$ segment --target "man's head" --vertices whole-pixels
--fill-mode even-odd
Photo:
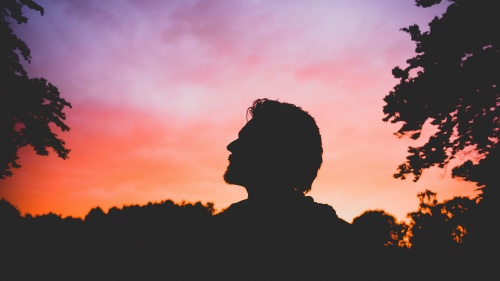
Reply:
[[[322,162],[322,151],[321,137],[315,121],[307,112],[292,104],[264,99],[257,99],[247,111],[251,118],[241,130],[237,139],[228,145],[227,149],[232,153],[229,158],[230,163],[224,176],[226,183],[240,185],[249,188],[258,188],[262,186],[271,186],[293,190],[304,193],[309,191]]]

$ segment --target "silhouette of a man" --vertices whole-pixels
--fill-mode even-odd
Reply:
[[[253,106],[248,109],[248,113],[252,118],[239,133],[238,138],[229,144],[227,148],[232,154],[228,157],[230,163],[224,176],[226,183],[240,185],[246,188],[249,200],[256,200],[279,199],[295,194],[303,194],[309,191],[322,162],[322,147],[320,133],[314,119],[306,112],[294,105],[266,99],[259,99],[254,102]]]
[[[229,164],[223,178],[227,183],[243,186],[248,194],[248,198],[232,205],[217,217],[221,225],[222,248],[224,259],[228,265],[229,279],[239,280],[244,279],[306,279],[322,277],[329,272],[333,264],[337,264],[344,258],[342,248],[349,235],[350,225],[337,217],[335,210],[326,204],[315,203],[313,199],[304,195],[309,191],[322,163],[322,146],[320,133],[313,117],[299,107],[292,104],[265,99],[257,99],[247,113],[251,118],[238,134],[238,138],[226,147],[230,151]]]

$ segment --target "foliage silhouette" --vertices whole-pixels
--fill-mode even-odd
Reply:
[[[400,136],[407,135],[414,139],[419,138],[424,124],[430,123],[437,130],[423,146],[409,147],[407,161],[399,166],[396,178],[405,179],[408,174],[413,174],[415,182],[419,179],[424,169],[436,166],[444,169],[454,158],[463,162],[452,169],[452,176],[475,182],[482,192],[476,199],[457,197],[439,204],[435,198],[437,194],[427,191],[419,194],[420,204],[418,211],[408,214],[412,220],[409,231],[414,257],[429,261],[424,266],[432,272],[443,272],[438,266],[444,263],[439,259],[447,259],[451,253],[461,256],[462,260],[447,261],[444,266],[456,268],[471,266],[477,270],[474,275],[453,273],[464,279],[486,280],[500,274],[496,268],[500,261],[500,242],[493,233],[500,233],[500,180],[497,173],[500,163],[498,143],[500,128],[499,106],[500,102],[500,30],[499,5],[494,0],[449,0],[450,4],[443,16],[434,18],[429,24],[430,30],[422,33],[418,25],[413,25],[403,29],[416,44],[416,56],[408,60],[406,69],[395,67],[391,73],[400,81],[385,98],[384,121],[403,124],[396,134]],[[416,0],[417,6],[428,7],[439,4],[441,0]],[[448,275],[445,279],[454,279]]]
[[[498,276],[498,264],[500,260],[499,244],[495,237],[498,227],[497,214],[484,212],[484,205],[481,200],[462,197],[457,197],[441,202],[437,201],[437,194],[429,190],[417,194],[420,203],[418,210],[407,215],[411,219],[409,233],[409,239],[411,243],[411,250],[407,258],[407,262],[417,265],[421,268],[425,268],[425,271],[416,270],[412,273],[416,280],[428,279],[435,280],[490,280],[492,276]]]
[[[408,227],[405,223],[397,223],[395,217],[382,210],[369,210],[371,211],[366,211],[359,216],[353,219],[353,226],[360,235],[362,235],[363,243],[375,246],[376,247],[406,247],[405,238]]]
[[[412,220],[410,227],[411,245],[415,248],[438,249],[447,250],[462,244],[466,241],[468,233],[472,224],[471,210],[476,206],[476,201],[465,197],[456,197],[450,200],[446,200],[442,203],[438,203],[437,198],[437,194],[429,190],[427,190],[418,194],[419,202],[419,207],[417,211],[407,214]]]
[[[451,3],[443,15],[435,18],[429,23],[430,31],[422,32],[417,24],[401,29],[410,34],[411,38],[416,44],[416,56],[407,60],[408,66],[403,69],[396,67],[391,72],[400,81],[385,98],[384,121],[403,124],[396,134],[399,136],[408,135],[413,139],[419,138],[425,123],[429,122],[438,129],[422,147],[409,147],[407,161],[399,166],[396,178],[405,179],[407,174],[414,174],[414,182],[419,179],[424,169],[436,166],[443,168],[452,160],[456,158],[472,157],[474,160],[493,157],[496,169],[472,168],[478,164],[471,161],[454,171],[453,175],[484,184],[489,184],[493,178],[497,179],[495,172],[498,168],[498,145],[500,119],[499,115],[500,95],[500,28],[499,7],[494,0],[477,1],[471,0],[450,0]],[[428,7],[440,3],[440,0],[416,0],[417,6]]]
[[[20,219],[21,215],[20,211],[14,206],[4,199],[0,199],[0,222],[7,223],[8,225],[8,223],[16,221]]]
[[[0,5],[0,148],[0,179],[13,175],[11,169],[20,167],[18,160],[18,150],[23,146],[31,145],[38,155],[48,155],[47,147],[54,149],[58,156],[64,159],[68,157],[69,150],[65,146],[65,142],[54,133],[52,125],[64,131],[70,130],[64,122],[65,118],[64,108],[72,105],[61,97],[58,89],[44,78],[29,78],[22,64],[23,60],[30,64],[31,54],[29,47],[13,32],[11,26],[13,22],[20,24],[27,23],[28,19],[24,16],[22,10],[24,6],[44,14],[43,8],[31,0],[1,0]]]
[[[200,280],[208,271],[205,266],[209,257],[207,251],[212,231],[211,226],[214,211],[212,203],[186,203],[176,204],[169,200],[143,206],[126,206],[121,209],[113,208],[106,214],[99,208],[92,209],[84,220],[69,217],[65,218],[51,213],[34,217],[30,215],[19,216],[18,210],[5,200],[0,200],[0,257],[1,265],[0,280],[156,280],[160,279],[175,280]]]

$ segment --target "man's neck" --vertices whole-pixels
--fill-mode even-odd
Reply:
[[[280,201],[287,198],[294,198],[302,194],[290,188],[274,186],[261,185],[257,187],[245,187],[247,191],[249,201],[253,201],[272,202]]]

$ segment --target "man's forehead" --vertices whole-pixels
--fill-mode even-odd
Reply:
[[[275,136],[278,132],[279,131],[277,127],[273,126],[273,124],[265,121],[261,119],[256,120],[254,119],[250,119],[240,131],[238,135],[239,137],[244,136],[242,137],[251,135],[253,137],[258,136],[262,136],[267,138],[273,136]]]
[[[255,131],[256,127],[255,121],[252,119],[250,120],[249,120],[241,130],[240,130],[238,135],[241,137],[243,135],[245,135],[253,133]]]

